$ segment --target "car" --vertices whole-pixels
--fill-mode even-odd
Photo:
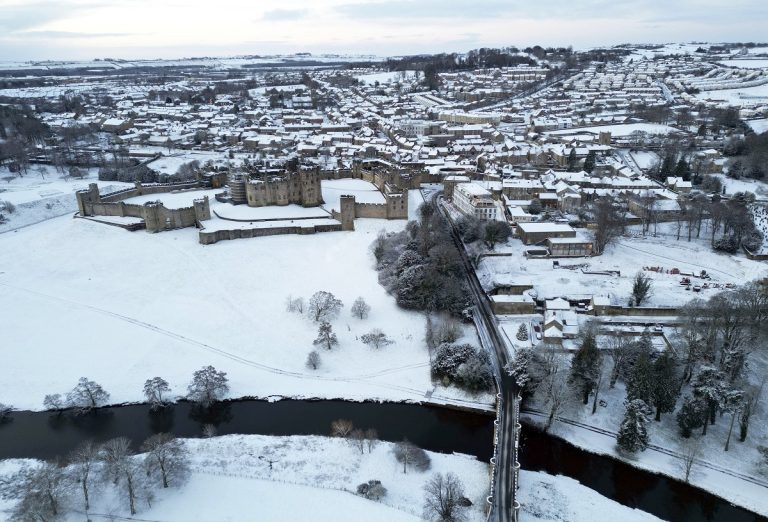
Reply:
[[[657,323],[653,327],[654,331],[661,332],[663,331],[663,327],[662,325]]]

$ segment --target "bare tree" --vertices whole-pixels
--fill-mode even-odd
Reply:
[[[461,522],[466,520],[466,500],[462,483],[454,473],[449,472],[445,475],[438,473],[434,474],[425,487],[424,519],[441,522]]]
[[[44,522],[58,518],[62,513],[62,504],[68,492],[68,484],[64,470],[57,462],[45,462],[36,467],[24,467],[12,476],[9,480],[11,490],[5,494],[20,499],[11,515],[11,520]]]
[[[462,335],[462,329],[460,323],[449,316],[446,316],[439,320],[435,325],[432,332],[432,341],[435,347],[436,347],[443,343],[452,343],[457,341]]]
[[[3,403],[0,403],[0,423],[1,423],[7,420],[14,409],[11,405],[7,405]]]
[[[371,308],[365,301],[362,297],[358,297],[354,302],[350,310],[352,315],[362,320],[367,318],[369,314]]]
[[[297,297],[295,298],[289,295],[286,300],[286,311],[291,312],[303,314],[305,306],[304,299],[301,297]]]
[[[353,430],[353,425],[352,421],[345,419],[339,419],[331,422],[331,436],[338,437],[347,438]]]
[[[375,349],[380,349],[395,342],[389,339],[383,331],[379,329],[374,329],[369,333],[361,335],[361,341],[365,344]]]
[[[556,419],[563,406],[567,396],[567,383],[562,371],[557,371],[552,378],[551,385],[546,396],[546,402],[549,406],[549,413],[544,428],[545,434],[549,430]]]
[[[369,428],[369,429],[365,431],[365,436],[367,448],[369,453],[371,453],[373,449],[378,442],[378,435],[377,431],[373,428]]]
[[[100,460],[100,448],[90,440],[86,440],[70,453],[69,458],[71,472],[79,485],[83,494],[84,505],[86,511],[90,509],[90,504],[89,493],[91,484],[94,479],[94,471]]]
[[[625,221],[620,209],[614,202],[607,198],[600,198],[592,207],[593,218],[595,226],[593,239],[594,241],[594,250],[595,254],[602,254],[607,246],[611,244],[623,233]]]
[[[306,363],[306,366],[311,369],[316,370],[320,367],[321,361],[320,354],[316,350],[312,350],[308,355]]]
[[[212,366],[206,366],[199,370],[194,372],[193,379],[188,388],[188,399],[198,403],[207,408],[216,401],[220,400],[228,393],[229,389],[228,380],[225,372],[218,371]]]
[[[62,394],[55,394],[46,395],[44,398],[43,404],[46,410],[58,411],[59,412],[66,408],[65,402],[61,395]]]
[[[396,444],[393,450],[396,460],[403,464],[403,474],[407,473],[408,465],[420,471],[425,471],[429,469],[431,465],[431,461],[427,453],[423,450],[407,440],[404,440]]]
[[[351,444],[359,450],[362,455],[365,451],[366,439],[365,432],[359,428],[355,428],[350,434],[349,440]]]
[[[681,456],[680,467],[684,474],[684,479],[686,483],[688,483],[693,467],[701,452],[701,448],[699,440],[695,439],[687,439],[682,447]]]
[[[185,479],[189,470],[189,454],[183,443],[168,433],[160,433],[151,436],[144,441],[141,447],[141,451],[146,453],[145,460],[147,467],[148,473],[155,470],[159,471],[161,480],[164,488],[168,488],[171,481],[178,484]]]
[[[89,411],[97,407],[102,405],[108,401],[110,396],[99,384],[82,376],[75,388],[67,394],[67,404],[71,407],[79,409],[81,411]]]
[[[338,340],[336,335],[333,331],[330,323],[323,321],[319,325],[317,338],[312,343],[317,346],[322,346],[329,350],[331,350],[333,346],[338,345]]]
[[[332,293],[325,291],[318,291],[310,297],[308,308],[308,312],[310,316],[315,322],[328,321],[336,317],[343,305],[342,301],[336,298]]]
[[[216,436],[217,432],[217,429],[215,425],[208,423],[209,424],[205,424],[202,428],[202,434],[204,438],[210,438]]]
[[[168,405],[170,401],[162,395],[170,393],[171,389],[167,381],[160,377],[155,377],[144,382],[143,391],[151,410],[154,410],[162,408]]]

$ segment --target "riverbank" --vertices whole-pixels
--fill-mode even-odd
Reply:
[[[651,447],[640,453],[633,460],[617,452],[615,433],[573,421],[561,415],[550,429],[548,435],[561,440],[568,445],[594,455],[603,456],[623,465],[662,477],[675,483],[680,491],[679,495],[683,496],[688,488],[700,491],[706,495],[713,495],[753,513],[754,518],[744,513],[735,513],[719,520],[741,520],[760,520],[768,516],[768,488],[755,482],[761,482],[766,479],[754,472],[754,482],[746,480],[731,470],[720,470],[707,467],[712,462],[706,460],[706,456],[702,456],[694,466],[691,473],[689,484],[685,484],[682,463],[675,450],[665,451]],[[521,418],[524,424],[524,431],[528,430],[532,439],[536,437],[539,429],[544,423],[546,415],[530,413],[521,413]],[[645,491],[638,489],[630,502],[636,502]],[[524,447],[521,453],[524,464],[526,452]],[[597,483],[589,487],[598,487]]]

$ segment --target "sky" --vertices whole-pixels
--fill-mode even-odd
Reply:
[[[517,46],[572,46],[577,49],[624,43],[768,41],[768,0],[492,0],[49,0],[0,0],[0,60],[9,61],[115,58],[124,59],[286,54],[298,52],[391,55],[462,51],[480,47]]]

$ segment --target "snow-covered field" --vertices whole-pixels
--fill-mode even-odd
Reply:
[[[170,382],[175,395],[183,395],[193,372],[208,363],[229,374],[232,396],[275,396],[424,401],[432,391],[431,402],[474,403],[475,399],[455,390],[433,385],[429,373],[429,358],[423,338],[425,325],[423,314],[401,310],[378,283],[369,247],[380,230],[401,230],[406,222],[358,219],[355,232],[338,232],[304,236],[282,236],[224,242],[213,246],[199,245],[195,228],[154,234],[131,232],[65,216],[0,236],[0,309],[4,310],[3,349],[8,356],[0,370],[0,400],[21,409],[41,409],[44,394],[68,392],[82,375],[103,383],[111,395],[110,403],[141,401],[143,381],[158,374]],[[321,349],[322,367],[315,372],[304,365],[318,326],[306,317],[284,311],[287,295],[309,297],[320,289],[335,293],[345,304],[340,317],[332,322],[340,344],[330,352]],[[379,327],[396,342],[377,352],[358,341],[361,335]],[[370,318],[363,321],[350,317],[349,306],[360,295],[372,306]],[[480,396],[478,400],[488,405],[491,396]]]
[[[768,131],[768,118],[762,118],[764,119],[748,120],[746,122],[750,127],[753,131],[759,134]]]
[[[693,96],[702,100],[719,101],[737,107],[754,105],[755,104],[763,104],[768,102],[768,83],[761,86],[711,91],[703,91]]]
[[[90,169],[84,178],[65,178],[52,167],[43,165],[37,165],[22,177],[9,173],[6,167],[0,168],[0,200],[9,201],[16,207],[14,212],[6,217],[8,221],[0,225],[0,233],[37,223],[55,217],[74,213],[77,209],[75,191],[88,188],[89,183],[97,183],[103,193],[113,191],[133,184],[111,181],[100,181],[96,179],[98,169]]]
[[[653,135],[665,135],[674,132],[680,132],[679,130],[666,125],[650,123],[633,123],[629,124],[603,125],[602,126],[582,127],[553,131],[549,131],[544,134],[553,135],[567,135],[575,133],[577,131],[590,132],[596,134],[600,132],[611,132],[613,136],[628,136],[637,131],[641,131]]]
[[[412,71],[400,71],[382,72],[358,75],[355,76],[356,79],[366,84],[372,85],[378,82],[381,84],[392,83],[397,81],[404,76],[404,79],[413,79],[416,74],[416,71]]]
[[[455,473],[463,484],[465,495],[474,504],[466,510],[468,522],[484,521],[485,498],[489,489],[488,466],[472,457],[429,452],[431,468],[423,472],[411,469],[404,475],[392,452],[394,444],[381,442],[363,453],[342,439],[311,436],[275,437],[251,435],[232,435],[207,439],[185,439],[185,444],[191,455],[191,474],[187,484],[156,492],[151,508],[140,501],[138,519],[170,522],[196,520],[235,521],[248,520],[291,521],[302,520],[331,521],[415,522],[422,519],[425,485],[435,473]],[[650,515],[618,504],[566,477],[522,471],[519,498],[522,504],[521,521],[548,521],[589,522],[617,517],[627,522],[658,520]],[[92,493],[92,514],[120,517],[129,516],[125,498],[110,485]],[[380,480],[388,493],[381,501],[366,500],[354,493],[358,485],[372,479]],[[25,460],[0,461],[0,478],[12,474]],[[0,521],[13,506],[14,502],[0,500]],[[64,506],[79,509],[78,498],[74,497]],[[65,520],[82,520],[82,515],[70,514]],[[273,460],[272,471],[267,460]]]

